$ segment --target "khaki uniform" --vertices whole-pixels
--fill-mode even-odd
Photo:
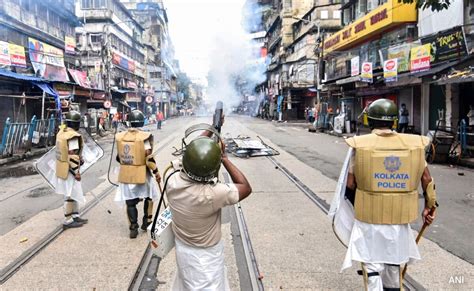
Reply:
[[[64,129],[59,131],[56,137],[56,174],[57,178],[56,187],[56,192],[64,195],[64,211],[65,219],[64,224],[72,223],[74,218],[79,218],[79,205],[78,201],[83,202],[84,200],[80,181],[75,180],[75,174],[79,173],[82,160],[83,139],[81,135],[73,129],[67,127]]]
[[[343,269],[349,268],[353,261],[361,262],[367,290],[381,290],[385,288],[400,288],[401,275],[400,265],[421,259],[412,231],[409,224],[418,217],[418,188],[426,163],[424,157],[424,150],[430,141],[425,137],[405,134],[399,134],[388,129],[375,129],[368,135],[354,137],[346,140],[347,144],[356,150],[349,165],[349,173],[353,174],[356,182],[355,207],[355,219],[344,263]]]
[[[214,290],[230,290],[228,283],[224,261],[224,246],[221,237],[221,208],[239,202],[238,188],[232,183],[227,184],[219,182],[215,185],[196,182],[192,180],[183,172],[178,172],[169,178],[166,192],[173,219],[172,227],[175,235],[176,249],[177,273],[171,290],[195,290],[199,289]]]

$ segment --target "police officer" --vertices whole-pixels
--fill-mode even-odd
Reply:
[[[81,134],[77,132],[80,126],[81,116],[79,112],[75,111],[70,111],[65,114],[66,127],[60,129],[56,137],[56,179],[55,186],[56,194],[64,194],[64,211],[65,219],[63,225],[63,229],[80,227],[89,221],[79,217],[79,202],[84,203],[85,201],[80,181],[81,181],[80,167],[83,163],[82,157],[83,141]]]
[[[243,173],[226,157],[224,147],[209,137],[213,134],[207,130],[204,136],[200,136],[187,145],[182,160],[181,171],[174,174],[169,178],[166,191],[173,219],[172,229],[175,235],[177,270],[176,277],[171,290],[229,290],[228,282],[226,276],[223,251],[224,247],[221,237],[221,209],[226,206],[234,204],[248,197],[252,190]],[[232,179],[233,183],[223,183],[218,180],[218,173],[222,163]]]
[[[138,213],[136,205],[144,198],[144,214],[141,227],[144,232],[152,221],[153,207],[153,200],[157,198],[159,193],[158,184],[161,180],[154,157],[152,154],[153,146],[153,137],[151,133],[138,129],[144,125],[144,116],[142,112],[138,110],[134,110],[127,116],[131,126],[127,131],[116,134],[116,142],[118,154],[116,159],[120,164],[119,177],[118,175],[119,187],[114,201],[125,201],[127,206],[127,215],[129,220],[130,238],[137,238],[139,226],[138,221]],[[154,176],[154,181],[151,176]]]
[[[371,134],[346,139],[347,144],[355,150],[349,166],[346,194],[354,203],[355,219],[345,260],[343,265],[343,269],[350,267],[353,260],[362,263],[362,269],[359,273],[363,275],[366,289],[371,290],[382,290],[387,287],[393,290],[399,290],[402,281],[400,269],[400,265],[421,259],[418,249],[409,224],[418,218],[418,187],[421,180],[425,201],[422,213],[423,220],[429,224],[434,220],[434,215],[429,215],[430,208],[437,206],[434,181],[430,174],[425,161],[425,148],[429,142],[427,137],[415,135],[398,133],[391,130],[397,117],[397,106],[389,99],[380,99],[373,102],[368,108],[368,115],[369,125],[372,130]]]

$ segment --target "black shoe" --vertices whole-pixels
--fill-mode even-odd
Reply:
[[[144,231],[147,231],[148,226],[152,223],[145,222],[141,225],[141,229]]]
[[[72,219],[76,222],[78,222],[83,224],[87,224],[88,223],[88,219],[84,219],[79,217],[76,217]]]
[[[138,224],[132,224],[130,227],[130,238],[133,239],[137,237],[138,235],[138,228],[139,228]]]
[[[65,230],[71,228],[76,228],[81,227],[85,224],[80,222],[74,221],[72,222],[67,224],[63,224],[63,230]]]

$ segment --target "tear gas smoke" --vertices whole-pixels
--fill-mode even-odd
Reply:
[[[231,23],[223,21],[216,24],[215,35],[212,36],[212,46],[210,51],[207,96],[207,102],[213,107],[219,100],[224,102],[225,109],[228,113],[231,108],[239,105],[243,100],[245,95],[258,95],[254,91],[256,85],[265,80],[265,61],[260,58],[260,44],[255,43],[250,37],[249,33],[245,32],[244,27],[255,27],[260,25],[261,20],[258,14],[252,13],[254,7],[245,7],[246,11],[243,12],[248,16],[243,19],[242,23]],[[231,10],[226,13],[241,13],[242,11]]]

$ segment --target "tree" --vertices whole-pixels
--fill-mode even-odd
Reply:
[[[446,9],[450,6],[451,2],[451,0],[398,0],[399,3],[403,2],[404,3],[411,3],[416,2],[416,7],[420,9],[426,9],[430,8],[433,11],[440,11]]]

